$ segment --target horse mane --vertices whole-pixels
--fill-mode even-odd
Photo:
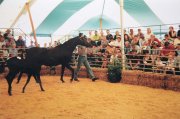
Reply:
[[[76,39],[80,38],[78,36],[73,38],[72,38],[62,44],[56,46],[57,48],[62,47],[73,46],[75,43]]]

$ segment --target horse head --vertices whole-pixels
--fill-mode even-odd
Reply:
[[[79,37],[77,41],[77,45],[80,45],[88,47],[92,47],[92,43],[91,45],[90,40],[89,42],[86,36],[82,36],[84,37]]]

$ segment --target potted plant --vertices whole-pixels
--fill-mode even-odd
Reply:
[[[118,58],[114,58],[112,62],[108,65],[108,78],[109,82],[114,83],[120,82],[121,78],[121,72],[122,66],[120,60]]]

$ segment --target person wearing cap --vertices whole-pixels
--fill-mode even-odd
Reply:
[[[94,81],[98,79],[97,76],[96,78],[93,72],[87,59],[87,48],[84,46],[79,45],[77,50],[78,54],[78,60],[77,58],[78,64],[77,62],[77,67],[74,74],[74,79],[75,81],[79,81],[78,78],[78,72],[79,72],[82,65],[83,63],[84,65],[85,66],[90,78],[93,80],[91,81]],[[82,38],[83,37],[83,33],[79,33],[79,37]]]

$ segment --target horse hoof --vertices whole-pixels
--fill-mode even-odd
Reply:
[[[9,96],[12,96],[11,92],[10,94],[9,92]]]
[[[79,80],[77,79],[75,79],[73,80],[79,82]]]
[[[45,91],[43,88],[41,91]]]

